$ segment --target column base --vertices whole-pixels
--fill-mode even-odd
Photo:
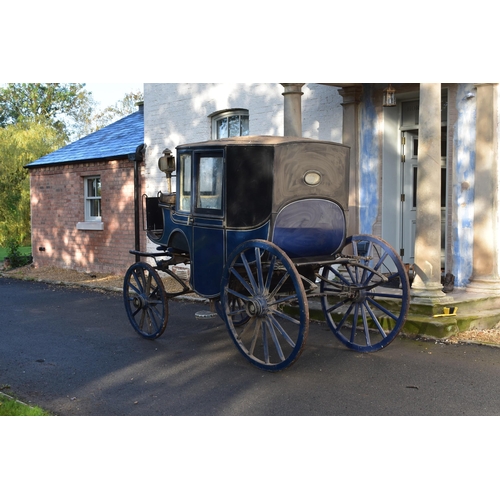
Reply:
[[[500,280],[496,279],[472,279],[469,284],[466,285],[466,289],[470,290],[472,292],[481,293],[485,293],[491,295],[500,295]]]
[[[422,286],[414,282],[410,293],[412,302],[424,304],[446,304],[454,302],[453,298],[445,294],[442,290],[443,286],[440,282],[436,283],[427,283]]]

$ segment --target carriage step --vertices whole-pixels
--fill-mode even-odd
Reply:
[[[212,312],[208,310],[206,311],[199,311],[195,313],[195,318],[200,320],[213,319],[213,318],[218,316],[219,315],[215,312]]]

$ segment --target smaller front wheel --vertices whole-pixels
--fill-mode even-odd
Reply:
[[[168,303],[163,283],[156,270],[148,264],[143,262],[138,262],[129,267],[125,275],[123,290],[124,302],[128,317],[135,330],[142,336],[149,339],[155,339],[162,335],[166,327],[168,319]]]

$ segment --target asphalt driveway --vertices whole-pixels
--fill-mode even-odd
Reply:
[[[196,320],[195,313],[204,307],[198,303],[171,301],[168,327],[163,336],[152,342],[138,336],[129,324],[120,294],[0,278],[0,387],[6,386],[21,399],[41,406],[57,415],[365,415],[500,415],[500,397],[497,389],[500,376],[500,348],[472,345],[451,345],[398,338],[385,349],[373,354],[360,354],[347,350],[334,337],[325,324],[312,323],[306,348],[296,363],[286,370],[276,374],[264,372],[252,366],[238,353],[220,319]]]

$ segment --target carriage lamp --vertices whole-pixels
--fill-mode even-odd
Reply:
[[[163,152],[163,156],[159,158],[158,163],[158,168],[168,176],[175,170],[175,158],[172,154],[171,150],[167,148]]]
[[[383,106],[386,107],[392,107],[396,106],[396,103],[395,90],[390,83],[388,87],[384,89],[383,94]]]
[[[159,158],[158,163],[158,167],[161,171],[165,173],[167,178],[167,184],[168,192],[171,193],[172,189],[172,185],[171,178],[172,174],[175,170],[175,158],[172,154],[171,150],[167,148],[163,152],[163,156]]]

